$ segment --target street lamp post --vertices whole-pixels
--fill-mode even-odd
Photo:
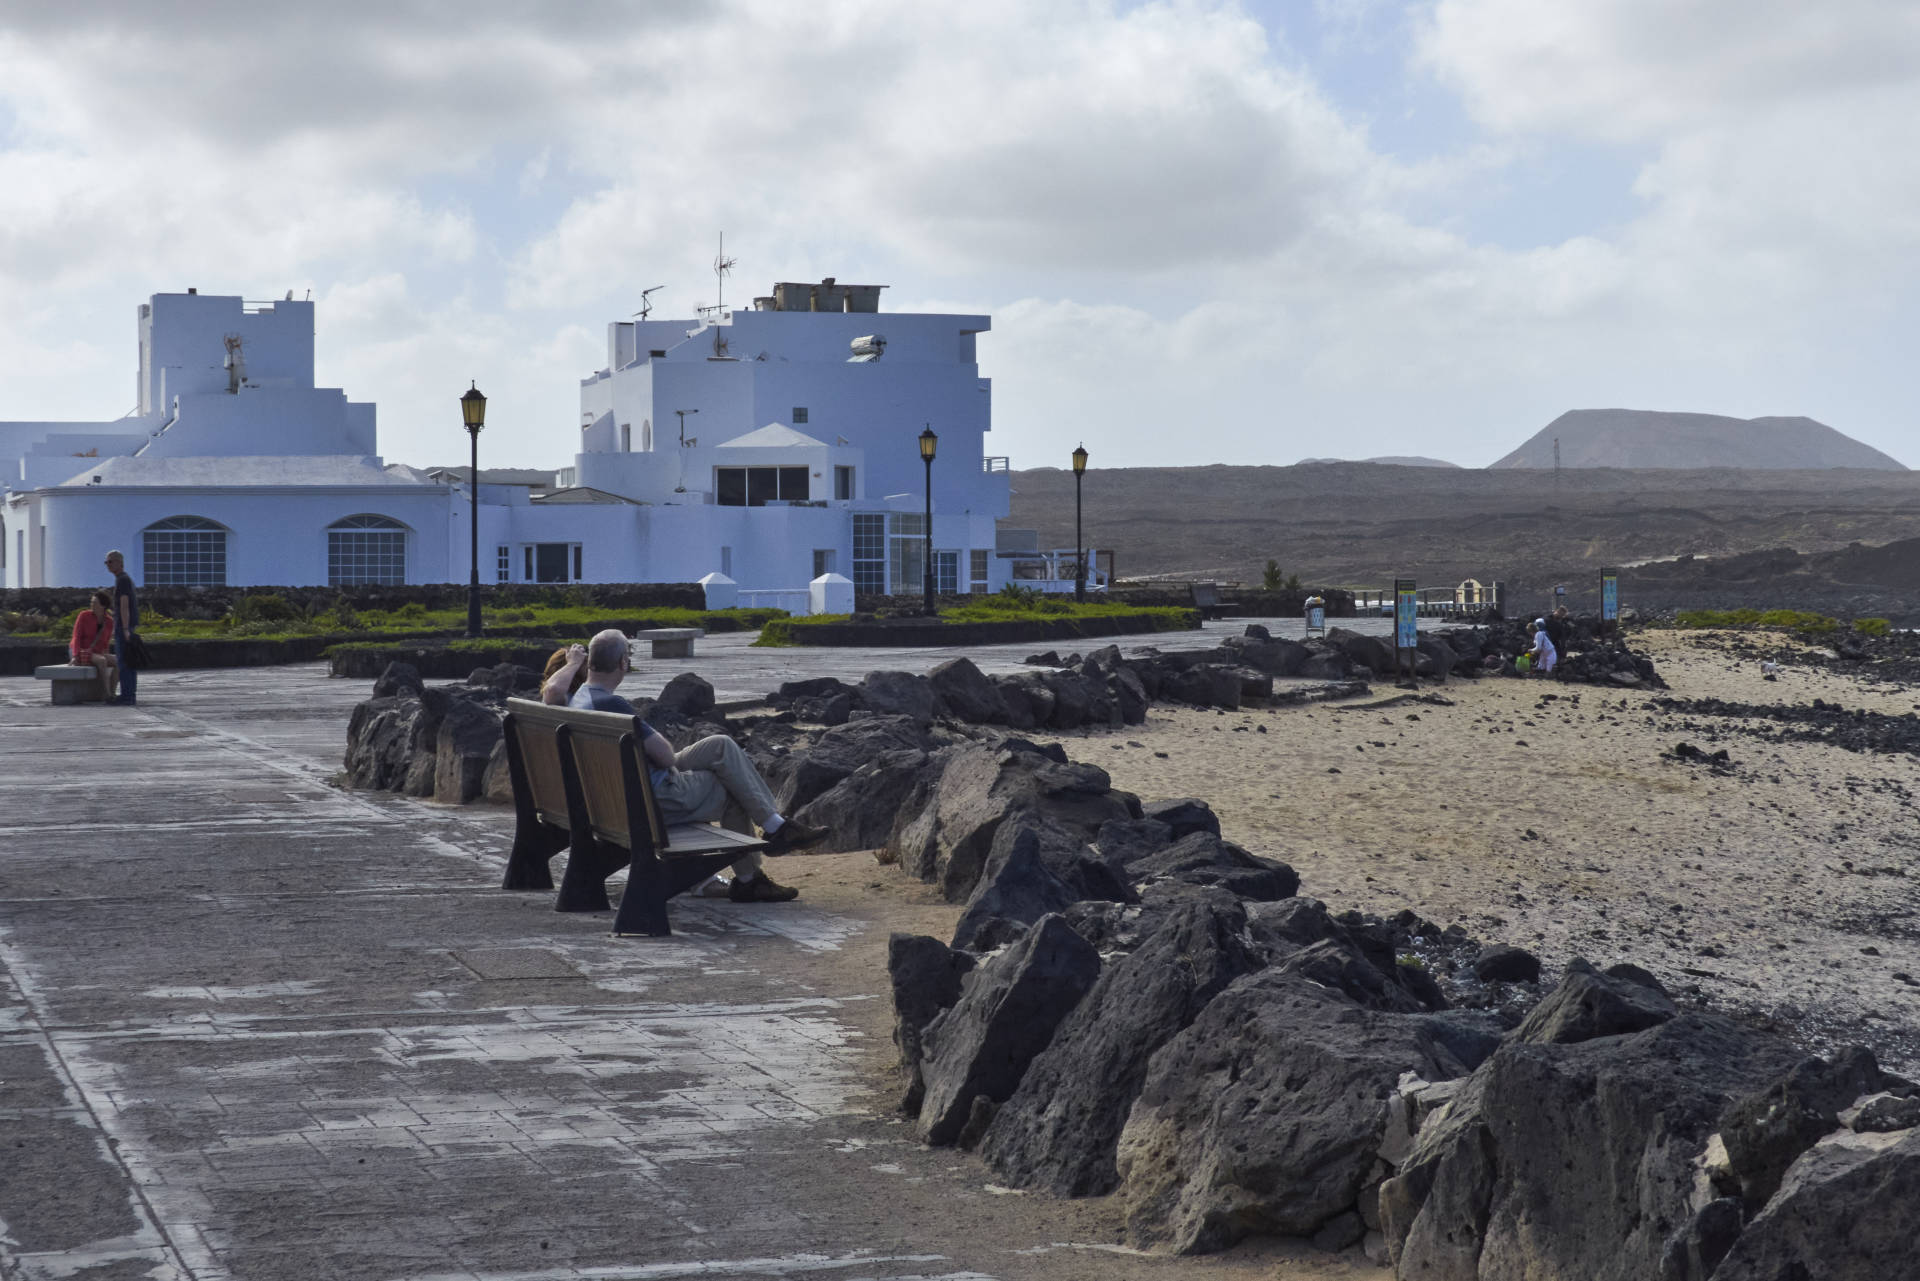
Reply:
[[[931,472],[937,446],[937,436],[928,424],[918,438],[920,454],[923,460],[926,476],[924,570],[924,612],[929,616],[935,615],[935,588],[932,528]]]
[[[484,425],[486,398],[477,391],[477,386],[470,384],[470,390],[460,397],[464,426],[470,436],[471,450],[470,485],[471,531],[467,632],[468,637],[477,638],[482,635],[482,625],[478,561],[478,469],[477,442]]]
[[[1088,453],[1081,444],[1071,455],[1075,484],[1076,538],[1076,585],[1075,594],[1076,602],[1085,602],[1087,570],[1086,565],[1086,552],[1082,529],[1082,507],[1081,492],[1082,480],[1088,458]]]

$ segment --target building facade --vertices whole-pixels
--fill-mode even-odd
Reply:
[[[979,374],[974,341],[991,326],[987,316],[880,313],[878,288],[829,281],[780,285],[746,309],[711,309],[695,319],[623,321],[608,325],[608,364],[583,380],[569,465],[550,471],[482,471],[478,495],[482,582],[669,582],[724,576],[747,598],[796,607],[813,578],[839,573],[863,592],[919,592],[925,567],[927,475],[916,440],[929,426],[939,438],[931,475],[933,568],[940,592],[995,591],[1011,572],[995,541],[1009,504],[1007,461],[986,454],[992,388]],[[125,418],[99,423],[0,422],[0,582],[7,586],[76,586],[99,582],[102,552],[121,547],[137,581],[152,585],[337,585],[466,581],[468,576],[470,479],[465,468],[422,471],[379,458],[374,406],[314,385],[312,302],[256,303],[194,293],[157,295],[139,309],[138,402]]]

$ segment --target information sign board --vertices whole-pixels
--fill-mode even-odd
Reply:
[[[1395,644],[1397,649],[1411,650],[1417,648],[1417,613],[1418,599],[1414,579],[1395,579]]]

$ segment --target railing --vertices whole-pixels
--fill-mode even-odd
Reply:
[[[983,472],[989,474],[1010,473],[1010,456],[983,456],[982,461]]]
[[[809,588],[785,589],[742,589],[737,592],[737,603],[740,608],[778,608],[797,616],[806,615],[811,612],[811,598]]]

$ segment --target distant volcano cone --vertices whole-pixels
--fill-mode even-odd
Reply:
[[[1562,468],[1683,469],[1712,468],[1787,469],[1858,468],[1880,470],[1908,470],[1902,463],[1813,419],[1802,417],[1764,417],[1747,420],[1707,414],[1619,409],[1587,409],[1566,412],[1491,467],[1550,469],[1555,465],[1554,442],[1559,441]]]

